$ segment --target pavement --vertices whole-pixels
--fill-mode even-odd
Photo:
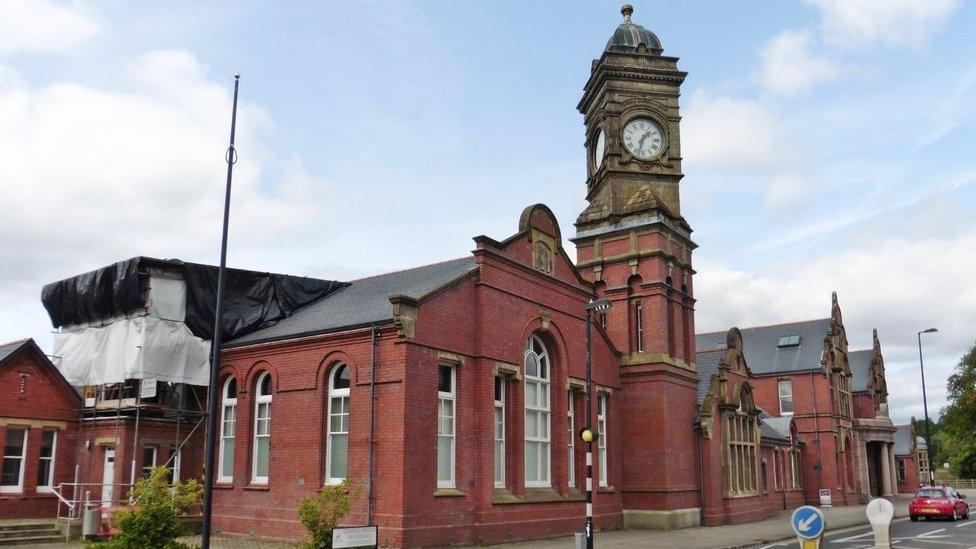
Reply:
[[[630,530],[596,532],[593,544],[601,549],[629,548],[668,549],[724,549],[757,548],[796,538],[790,523],[791,509],[764,520],[736,525],[694,528],[670,531]],[[867,524],[864,504],[820,509],[824,512],[826,528],[828,532]],[[560,538],[552,540],[508,544],[514,549],[564,549],[573,547],[573,538]],[[896,517],[906,517],[910,496],[900,496],[893,500]]]

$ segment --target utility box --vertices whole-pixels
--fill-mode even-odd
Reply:
[[[574,534],[575,549],[586,549],[586,537],[585,533],[578,533],[578,532]]]
[[[101,509],[97,508],[92,509],[85,509],[83,517],[82,535],[83,539],[89,539],[97,534],[100,528],[101,518]]]

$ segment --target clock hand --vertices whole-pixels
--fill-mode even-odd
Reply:
[[[646,139],[651,135],[651,131],[648,131],[640,138],[638,146],[638,149],[643,150],[643,144],[645,140]]]

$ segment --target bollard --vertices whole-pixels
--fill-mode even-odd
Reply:
[[[866,515],[872,527],[875,541],[874,548],[879,549],[891,549],[890,534],[890,527],[894,512],[894,508],[891,502],[882,498],[877,498],[868,503],[866,509]]]

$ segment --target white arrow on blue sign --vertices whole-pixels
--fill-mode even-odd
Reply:
[[[821,511],[815,507],[809,506],[802,506],[794,510],[791,519],[791,524],[793,529],[798,536],[805,539],[815,539],[819,537],[823,534],[825,527],[824,517]]]

